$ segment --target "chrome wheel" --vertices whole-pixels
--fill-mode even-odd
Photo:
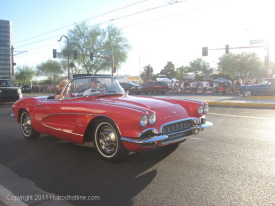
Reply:
[[[120,135],[116,126],[113,122],[113,121],[107,118],[102,118],[96,121],[94,128],[94,143],[97,150],[101,157],[108,161],[115,162],[121,161],[122,160],[126,158],[129,152],[126,150],[122,143],[120,139]]]
[[[22,131],[25,136],[29,136],[31,133],[32,128],[31,124],[31,120],[28,114],[29,113],[24,112],[21,117],[21,121],[22,121],[21,125]]]
[[[100,148],[101,149],[103,153],[108,154],[112,154],[116,151],[118,142],[118,139],[116,134],[113,128],[109,125],[103,125],[98,132],[98,141]],[[103,124],[107,124],[105,123],[103,123],[98,126],[100,126]]]
[[[244,97],[245,95],[247,97],[252,95],[252,92],[250,90],[246,90],[244,93]]]
[[[39,137],[40,133],[36,132],[33,128],[32,126],[32,122],[30,116],[28,112],[24,110],[25,111],[21,112],[20,119],[20,124],[21,130],[23,134],[24,137],[28,139],[37,139]]]

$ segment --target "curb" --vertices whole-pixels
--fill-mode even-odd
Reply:
[[[275,104],[269,103],[271,104],[265,103],[246,103],[230,102],[208,102],[207,101],[208,105],[217,106],[230,106],[235,107],[233,106],[244,107],[253,107],[270,108],[275,108]]]
[[[275,99],[275,96],[251,96],[247,97],[243,97],[245,98],[254,99]]]

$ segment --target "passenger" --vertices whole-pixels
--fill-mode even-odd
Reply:
[[[56,92],[55,99],[58,99],[69,98],[73,96],[72,94],[68,93],[70,88],[68,87],[70,86],[67,87],[63,94],[61,93],[65,86],[68,81],[67,79],[63,80],[59,83],[59,91],[57,94]]]
[[[99,93],[99,86],[100,80],[99,82],[97,78],[91,78],[90,83],[90,88],[85,91],[84,90],[83,96],[85,96],[90,95],[95,93]]]

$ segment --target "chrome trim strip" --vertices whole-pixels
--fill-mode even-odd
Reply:
[[[50,116],[59,115],[69,114],[84,115],[99,116],[106,117],[112,120],[112,118],[108,117],[110,116],[97,114],[81,113],[54,113],[56,114],[51,114],[46,116],[42,118],[40,122],[41,122],[42,125],[46,127],[54,130],[59,131],[70,134],[72,134],[80,136],[84,136],[84,134],[80,134],[69,132],[67,132],[63,130],[54,128],[47,125],[46,125],[42,122],[43,120],[44,119]],[[120,134],[121,134],[118,126],[116,125],[118,129]]]
[[[149,128],[144,130],[140,133],[138,137],[141,137],[144,133],[148,132],[146,131],[154,130],[158,133],[160,132],[156,129],[152,127],[153,128]]]
[[[74,133],[70,132],[67,132],[63,130],[54,128],[44,124],[44,123],[41,122],[42,125],[48,128],[58,131],[63,132],[69,134],[71,134],[79,136],[84,136],[81,134]]]
[[[161,135],[157,136],[153,136],[152,138],[140,139],[132,139],[124,137],[121,138],[122,142],[123,141],[134,143],[140,144],[145,143],[149,143],[159,141],[161,141],[168,138],[168,136],[166,135]]]

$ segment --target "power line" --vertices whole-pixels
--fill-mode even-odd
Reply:
[[[98,17],[103,16],[110,13],[121,10],[122,9],[138,4],[144,2],[148,0],[145,0],[132,4],[116,9],[102,14],[89,18],[85,20],[83,20],[77,23],[80,23],[84,21],[90,20]],[[15,44],[19,43],[35,38],[51,33],[68,27],[75,25],[73,24],[69,24],[71,25],[68,25],[64,27],[57,29],[53,30],[49,32],[44,33],[37,36],[35,36],[31,38],[17,42]]]
[[[166,4],[159,6],[144,10],[140,11],[130,14],[113,19],[111,21],[115,21],[137,15],[143,13],[151,11],[162,8],[168,6],[172,5],[171,2],[170,4]],[[61,34],[54,36],[44,39],[34,42],[22,45],[23,46],[18,46],[15,48],[18,48],[26,46],[40,42],[53,38],[59,37]],[[54,30],[50,32],[42,34],[32,38],[29,39],[31,39],[47,34],[64,28],[69,27],[67,26],[56,30]],[[131,6],[137,4],[137,3],[136,3],[131,5],[123,7],[122,8],[111,11],[112,12],[115,11]],[[106,15],[104,14],[111,13],[109,12],[102,14],[95,17],[89,19],[95,18],[99,16]],[[98,24],[99,25],[103,24],[110,21],[106,21]],[[84,20],[79,22],[82,22],[88,20],[90,20],[88,19]],[[179,2],[177,1],[174,3],[180,3],[183,1]],[[147,0],[143,0],[145,1],[138,2],[139,3],[146,1]],[[27,40],[23,40],[25,41],[29,40],[28,38]],[[72,25],[68,25],[70,26]],[[21,42],[23,42],[22,40]]]

